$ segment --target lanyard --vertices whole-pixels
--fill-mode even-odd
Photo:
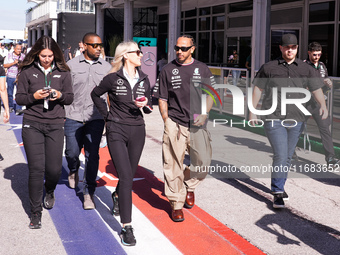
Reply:
[[[44,70],[45,78],[45,83],[46,87],[50,88],[51,87],[52,73],[52,66],[49,72],[51,75],[50,80],[47,84],[47,79],[48,73],[46,74]],[[44,109],[47,109],[48,111],[48,103],[49,99],[48,97],[44,99]]]
[[[48,72],[47,75],[44,71],[45,77],[45,83],[46,87],[49,87],[50,89],[51,82],[51,78],[53,77],[50,77],[49,83],[47,80]],[[48,97],[44,99],[44,109],[47,109],[47,111],[49,107],[48,106],[49,98]],[[49,76],[52,76],[52,66],[49,72],[51,75]]]
[[[49,82],[47,81],[48,79],[47,80],[48,73],[46,74],[45,72],[45,83],[46,87],[50,87],[51,83],[51,76]],[[49,73],[52,74],[52,68],[51,66]]]

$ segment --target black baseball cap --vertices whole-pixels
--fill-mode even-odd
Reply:
[[[294,45],[298,45],[297,38],[294,34],[284,34],[282,37],[281,42],[281,46]]]

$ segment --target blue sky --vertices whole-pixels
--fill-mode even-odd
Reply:
[[[36,4],[31,2],[27,4],[27,0],[1,0],[0,24],[0,30],[22,30],[25,28],[26,16],[26,10],[33,6],[37,5]]]

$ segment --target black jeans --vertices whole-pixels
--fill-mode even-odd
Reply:
[[[109,121],[106,126],[107,141],[109,150],[113,163],[118,174],[119,181],[116,189],[118,196],[119,207],[121,223],[131,223],[132,203],[132,191],[133,179],[137,169],[139,160],[145,143],[145,125],[132,126],[128,125],[124,125]]]
[[[333,144],[332,135],[331,137],[330,126],[331,123],[329,115],[326,119],[323,120],[322,117],[319,112],[320,110],[320,106],[315,102],[310,102],[309,104],[308,102],[306,109],[312,114],[313,118],[317,124],[325,153],[325,156],[326,160],[330,157],[335,155]]]
[[[64,132],[63,128],[64,124],[52,124],[40,123],[35,121],[31,121],[24,118],[23,120],[22,137],[28,163],[29,173],[29,194],[31,209],[31,213],[42,211],[42,202],[44,182],[44,175],[45,177],[45,188],[46,192],[50,192],[54,191],[61,175],[62,171],[62,155],[64,139]]]

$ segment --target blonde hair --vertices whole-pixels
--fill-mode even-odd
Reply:
[[[114,59],[112,63],[112,68],[109,73],[117,72],[124,64],[124,59],[123,55],[128,52],[132,50],[133,46],[137,46],[138,48],[138,44],[136,42],[132,41],[123,41],[116,47]]]

